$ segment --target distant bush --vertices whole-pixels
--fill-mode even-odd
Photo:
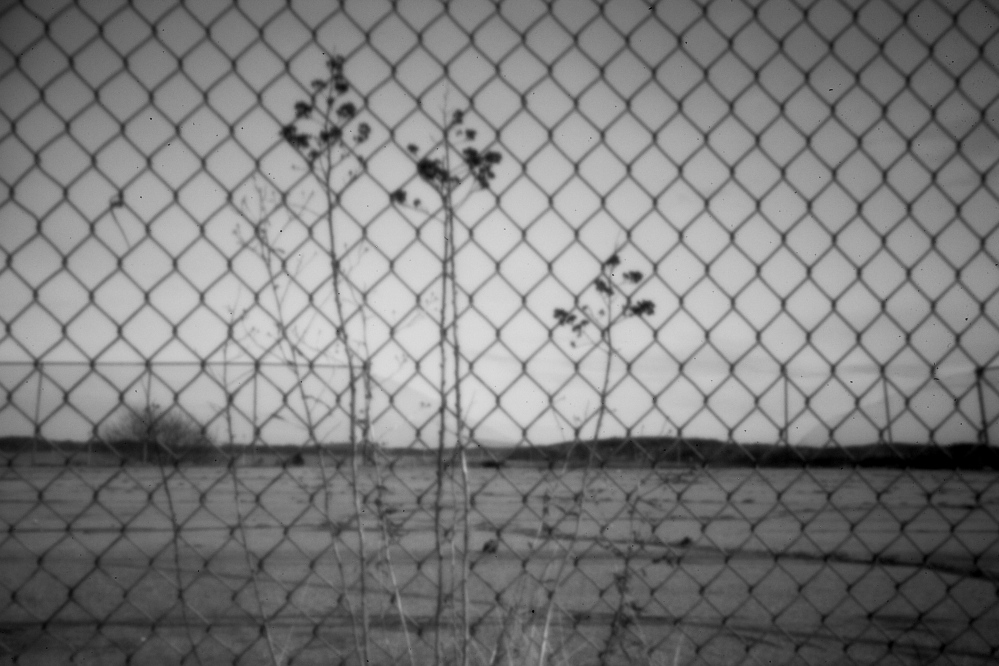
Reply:
[[[144,462],[176,463],[182,461],[191,462],[220,453],[216,442],[201,426],[188,416],[176,409],[165,410],[158,403],[150,403],[141,408],[128,407],[121,417],[105,431],[104,438],[125,459],[138,459]]]

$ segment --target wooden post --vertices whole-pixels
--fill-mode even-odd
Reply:
[[[789,438],[789,379],[785,368],[783,373],[784,385],[784,413],[782,433],[782,440],[784,445],[790,445]]]
[[[887,436],[887,442],[890,446],[893,442],[891,424],[891,413],[889,401],[889,397],[886,374],[882,371],[882,379],[883,395],[886,423],[885,432]]]
[[[34,419],[34,427],[35,431],[32,440],[32,447],[31,466],[36,464],[38,440],[41,435],[40,418],[40,412],[42,396],[43,370],[44,362],[36,360],[35,365],[36,371],[38,376],[36,390],[36,401]]]
[[[989,445],[988,426],[988,421],[985,409],[984,393],[982,384],[984,377],[984,372],[986,368],[982,366],[977,366],[975,372],[980,414],[981,428],[979,429],[978,438],[979,444]]]

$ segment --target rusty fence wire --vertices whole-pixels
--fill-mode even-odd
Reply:
[[[0,4],[0,663],[267,664],[987,664],[999,662],[999,425],[999,11],[987,0],[661,0],[656,2],[489,0],[156,2],[28,0]]]

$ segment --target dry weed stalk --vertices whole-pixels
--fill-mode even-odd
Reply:
[[[393,203],[441,220],[443,228],[443,250],[441,258],[441,294],[438,318],[438,349],[440,356],[440,377],[438,390],[440,395],[436,493],[435,502],[435,538],[438,560],[438,584],[435,620],[435,662],[444,664],[442,626],[445,607],[453,600],[454,592],[445,594],[445,543],[449,542],[453,573],[460,566],[461,613],[459,619],[462,634],[458,643],[459,661],[464,666],[468,666],[471,637],[469,578],[470,522],[471,504],[461,387],[462,383],[462,357],[458,323],[460,318],[460,290],[456,270],[458,209],[477,190],[488,190],[494,177],[493,167],[502,160],[501,153],[494,151],[480,151],[471,145],[477,138],[477,130],[465,127],[465,111],[455,110],[449,118],[443,111],[441,141],[422,156],[416,163],[418,177],[432,189],[440,202],[440,208],[431,212],[424,208],[420,198],[410,199],[403,188],[390,195]],[[444,504],[444,487],[448,469],[455,467],[460,471],[462,512],[447,523],[443,520]],[[449,461],[446,457],[448,411],[454,416],[455,448]],[[452,374],[453,406],[448,406],[448,360],[449,354]],[[463,529],[460,556],[455,542],[458,525]],[[408,144],[407,149],[415,157],[421,150],[416,144]]]
[[[228,461],[227,469],[232,482],[236,521],[232,534],[237,543],[241,546],[251,585],[260,618],[261,628],[271,662],[275,666],[281,666],[287,648],[280,650],[276,646],[270,621],[264,610],[264,602],[258,575],[261,560],[254,561],[254,553],[249,543],[245,519],[240,498],[239,457],[233,453]],[[231,445],[236,439],[232,413],[235,408],[235,395],[232,390],[233,380],[230,376],[230,363],[229,350],[231,345],[236,339],[236,327],[246,316],[250,309],[244,309],[237,317],[236,312],[238,305],[234,304],[231,309],[227,321],[227,336],[221,348],[222,355],[221,376],[216,376],[226,396],[225,405],[220,407],[223,412],[227,442]],[[257,394],[253,395],[253,442],[258,436],[255,414]],[[255,379],[255,369],[250,371]],[[239,302],[239,293],[235,301]]]
[[[554,581],[550,589],[546,589],[547,598],[543,607],[541,628],[523,620],[526,606],[533,608],[533,599],[523,600],[527,572],[520,574],[517,581],[521,588],[521,601],[503,608],[505,614],[498,644],[489,661],[490,666],[502,666],[508,663],[533,663],[544,666],[553,653],[551,636],[555,614],[559,608],[557,595],[568,575],[576,546],[580,539],[585,510],[584,503],[590,493],[593,473],[598,464],[594,446],[586,446],[581,431],[592,414],[579,417],[576,426],[565,422],[573,431],[573,442],[558,471],[551,463],[549,470],[553,477],[542,496],[541,523],[530,545],[532,554],[552,542],[561,550],[560,558],[547,562],[541,580],[549,581],[554,568]],[[614,271],[620,263],[617,251],[600,266],[600,273],[592,284],[602,303],[602,307],[596,309],[577,298],[573,310],[555,309],[556,327],[568,326],[573,334],[572,348],[582,340],[594,347],[603,346],[606,354],[593,439],[597,442],[607,413],[613,356],[617,354],[611,329],[624,318],[654,314],[654,304],[647,300],[633,300],[633,290],[624,290],[614,280]],[[557,491],[555,479],[565,479],[578,446],[587,448],[586,462],[582,467],[579,490],[573,493],[569,507],[561,507],[555,502]],[[567,543],[560,543],[557,528],[571,518],[573,526]],[[618,590],[627,589],[630,560],[626,559],[623,573],[615,577]],[[643,277],[638,271],[628,271],[621,280],[626,284],[637,285]],[[559,430],[565,418],[554,408],[552,412]],[[589,335],[589,325],[600,332],[596,339]],[[613,307],[618,300],[624,300],[616,314]],[[553,517],[556,506],[561,510],[561,515]],[[612,637],[621,630],[612,628]],[[602,660],[608,655],[601,653]]]
[[[344,366],[333,355],[333,346],[310,342],[309,337],[316,327],[318,313],[314,313],[303,326],[298,326],[289,312],[290,292],[307,263],[303,257],[291,263],[279,240],[284,227],[275,228],[278,208],[277,193],[256,179],[253,183],[256,205],[255,210],[245,198],[237,210],[253,232],[246,238],[237,228],[241,248],[257,258],[263,268],[263,285],[254,295],[253,304],[240,314],[236,322],[242,324],[241,334],[237,335],[235,324],[225,345],[234,343],[243,349],[254,347],[262,354],[276,356],[278,363],[292,372],[295,392],[301,405],[300,412],[290,411],[306,431],[307,440],[316,447],[323,497],[323,508],[332,544],[333,559],[343,587],[338,593],[338,604],[346,605],[350,618],[355,647],[359,655],[365,652],[368,631],[365,612],[356,613],[352,598],[347,592],[347,568],[338,544],[346,525],[334,519],[334,497],[330,489],[335,477],[328,467],[322,444],[325,438],[321,426],[331,410],[322,399],[328,395],[336,402],[334,383],[320,378],[315,370],[327,368],[332,374]],[[319,395],[310,395],[307,387],[311,380],[318,380],[323,390]],[[262,315],[269,325],[263,329],[255,324],[253,314]],[[361,511],[354,511],[358,529],[362,532]],[[260,371],[260,359],[254,358],[255,373]],[[258,424],[254,421],[254,439],[258,436]],[[354,413],[348,413],[353,431]],[[262,619],[269,632],[269,618]],[[269,645],[274,660],[277,652]],[[293,213],[293,218],[298,218],[303,212]],[[230,385],[227,379],[222,385],[228,389]],[[227,395],[227,405],[234,401]],[[356,481],[352,486],[358,496]]]
[[[161,481],[168,505],[168,515],[173,531],[173,563],[175,571],[175,583],[177,587],[177,602],[180,606],[181,613],[186,635],[197,663],[203,665],[192,631],[192,620],[189,616],[189,609],[185,591],[180,551],[180,524],[172,492],[169,483],[174,474],[167,474],[161,451],[157,450],[159,461],[157,466],[161,473]],[[152,368],[147,364],[146,376],[145,397],[146,403],[143,412],[143,422],[145,426],[144,441],[144,451],[147,444],[152,442],[172,453],[167,442],[163,441],[163,429],[169,413],[160,411],[159,406],[152,401]],[[173,428],[167,428],[167,435],[177,435]],[[177,460],[176,456],[171,456],[175,471]]]
[[[223,376],[221,382],[227,396],[225,411],[226,426],[232,439],[232,412],[234,399],[228,374],[228,346],[234,343],[250,356],[247,347],[254,346],[265,356],[271,355],[292,372],[301,411],[297,413],[288,405],[289,412],[306,429],[308,441],[316,446],[326,515],[334,559],[342,585],[336,605],[345,604],[350,617],[356,653],[365,663],[369,660],[370,644],[366,572],[367,550],[359,466],[362,448],[366,451],[369,438],[370,362],[355,350],[348,329],[352,314],[347,314],[343,291],[355,289],[344,273],[334,215],[343,191],[360,176],[365,161],[356,149],[369,138],[370,126],[357,120],[360,111],[355,103],[344,99],[351,89],[343,73],[343,59],[335,57],[327,59],[327,76],[311,81],[308,99],[294,104],[295,122],[282,128],[281,137],[303,157],[307,170],[319,180],[325,203],[317,215],[325,224],[330,244],[323,250],[329,262],[332,313],[323,316],[316,308],[303,326],[288,310],[289,295],[307,264],[302,258],[292,262],[278,240],[284,228],[274,228],[279,208],[289,203],[257,178],[252,184],[257,204],[255,212],[245,198],[237,210],[252,231],[247,238],[236,228],[240,244],[236,254],[245,250],[257,258],[265,270],[263,284],[253,295],[253,303],[237,316],[230,316],[228,335],[223,347]],[[333,373],[346,368],[347,416],[351,450],[350,477],[354,514],[350,521],[335,521],[331,488],[333,480],[323,452],[321,426],[335,410],[322,399],[327,395],[339,406],[341,393],[334,388],[337,382],[323,380],[317,372],[325,367]],[[348,590],[347,568],[338,543],[352,523],[358,531],[360,565],[360,595],[357,609]],[[317,343],[309,340],[318,319],[329,323],[333,330],[333,342]],[[270,633],[267,617],[263,617],[271,660],[276,664],[284,658],[285,649],[278,652]],[[259,439],[259,425],[256,421],[256,374],[260,369],[260,358],[254,358],[254,443]],[[336,187],[333,182],[350,162],[361,166]],[[292,220],[300,220],[310,213],[307,203],[288,210]],[[251,325],[251,309],[268,321],[264,330]],[[249,552],[241,511],[237,508],[243,546]],[[259,585],[248,553],[248,562],[259,604]],[[318,381],[320,394],[311,396],[307,386]],[[235,472],[233,468],[234,493],[239,491]],[[364,381],[363,395],[359,395],[358,380]],[[236,334],[236,324],[242,324],[242,335]],[[338,348],[344,362],[338,362]]]
[[[325,200],[322,215],[329,238],[328,254],[334,311],[333,324],[336,338],[345,356],[347,375],[349,442],[351,449],[350,478],[355,521],[359,543],[360,571],[359,607],[360,628],[357,615],[351,607],[351,614],[357,651],[364,664],[370,661],[370,630],[367,593],[367,541],[363,520],[364,511],[359,470],[362,442],[364,434],[358,402],[358,368],[367,369],[367,359],[359,359],[348,332],[350,318],[346,313],[343,294],[344,284],[349,282],[343,271],[334,212],[339,207],[341,194],[364,173],[366,161],[357,149],[369,139],[371,129],[367,122],[357,120],[361,111],[358,104],[346,97],[350,92],[350,85],[344,73],[344,59],[333,55],[326,60],[327,76],[311,80],[309,98],[294,105],[295,121],[282,128],[282,136],[303,158],[309,171],[318,179]],[[328,477],[321,449],[319,459],[327,497],[327,510],[331,512]],[[358,168],[347,171],[343,182],[334,186],[334,178],[343,175],[343,166],[351,162]],[[334,530],[334,552],[340,561],[337,543],[339,534]],[[351,605],[349,595],[344,598]]]
[[[620,355],[612,334],[617,325],[629,318],[651,316],[655,311],[655,303],[648,299],[635,299],[635,293],[640,287],[645,277],[640,271],[632,270],[616,273],[621,262],[618,249],[600,265],[599,272],[590,285],[598,298],[596,307],[583,300],[581,295],[577,295],[571,308],[556,308],[553,313],[557,328],[562,327],[569,328],[573,337],[569,345],[575,349],[582,344],[594,348],[602,348],[605,353],[605,361],[599,395],[599,404],[596,410],[596,421],[593,439],[599,441],[605,417],[611,411],[608,405],[613,358]],[[589,332],[596,328],[596,338]]]
[[[609,403],[613,358],[621,355],[612,333],[618,324],[630,318],[640,318],[653,315],[655,311],[654,301],[635,297],[645,277],[637,270],[618,272],[621,263],[619,246],[600,266],[598,274],[589,285],[596,294],[596,305],[585,301],[582,294],[576,296],[572,308],[556,308],[553,313],[556,328],[567,327],[573,336],[569,346],[576,348],[582,345],[603,350],[605,355],[593,436],[593,444],[589,449],[587,463],[584,468],[583,489],[581,495],[585,493],[587,476],[597,463],[594,448],[599,444],[604,422],[611,410]],[[628,600],[632,568],[632,543],[622,550],[608,540],[605,544],[622,556],[622,569],[614,578],[614,586],[619,601],[611,621],[610,635],[599,655],[600,663],[605,663],[616,643],[620,643],[626,656],[630,657],[623,636],[634,621],[633,602]],[[633,532],[636,510],[630,495],[626,499],[629,509],[629,524]],[[579,513],[574,540],[578,539],[583,497],[578,497],[576,509]],[[562,563],[557,584],[561,584],[564,569],[567,564],[567,556]],[[581,427],[576,427],[574,448],[580,443]],[[596,336],[589,332],[596,329]],[[588,415],[582,422],[590,420]]]

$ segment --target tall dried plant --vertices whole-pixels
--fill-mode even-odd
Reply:
[[[460,570],[458,580],[461,598],[460,626],[462,635],[457,640],[460,664],[467,666],[469,658],[470,630],[469,563],[471,502],[461,387],[463,374],[459,324],[461,312],[461,292],[456,267],[458,225],[462,223],[457,209],[476,191],[488,190],[495,175],[493,168],[502,161],[500,152],[475,148],[478,131],[465,125],[465,111],[455,109],[449,117],[445,111],[441,124],[443,129],[440,143],[423,153],[417,144],[408,144],[407,151],[416,158],[417,177],[431,188],[440,204],[434,211],[424,207],[422,199],[409,197],[405,188],[391,194],[393,203],[441,220],[443,229],[443,249],[441,257],[440,305],[437,316],[440,363],[439,394],[440,398],[435,513],[438,572],[435,653],[436,663],[444,663],[443,616],[454,595],[445,591],[445,545],[451,541],[450,553]],[[459,468],[462,509],[460,516],[454,515],[451,522],[444,522],[444,488],[448,468]],[[455,443],[450,459],[447,454],[447,422],[449,413],[453,415]],[[459,526],[463,532],[460,550],[454,546]],[[448,359],[450,355],[452,391],[448,390]]]

